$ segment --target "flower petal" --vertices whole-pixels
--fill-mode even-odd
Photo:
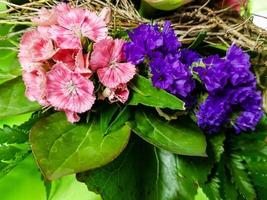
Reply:
[[[81,75],[77,73],[70,71],[63,63],[59,63],[54,65],[53,69],[47,74],[47,98],[51,105],[61,110],[66,110],[74,112],[81,113],[90,110],[95,100],[94,93],[93,95],[94,87],[93,82],[85,78]]]
[[[134,76],[136,72],[136,70],[135,65],[134,65],[130,63],[115,63],[113,66],[102,68],[98,70],[97,71],[98,76],[101,83],[105,86],[110,88],[114,88],[118,86],[118,85],[122,83],[126,83],[130,81]]]

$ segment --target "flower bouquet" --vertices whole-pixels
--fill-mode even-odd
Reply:
[[[36,1],[18,5],[6,2],[6,8],[3,13],[9,13],[9,17],[3,17],[1,28],[6,28],[5,38],[10,42],[2,45],[3,52],[12,59],[5,59],[0,88],[0,115],[2,119],[28,114],[30,118],[22,124],[11,126],[5,125],[0,131],[0,175],[4,176],[23,159],[32,153],[47,185],[54,180],[70,174],[75,174],[78,180],[85,183],[90,191],[100,194],[104,200],[154,200],[193,199],[200,195],[207,199],[266,199],[267,167],[266,136],[267,136],[266,105],[266,37],[267,33],[252,24],[250,20],[240,16],[241,6],[227,1],[220,3],[209,2],[177,1],[174,8],[187,4],[177,10],[166,12],[157,10],[161,17],[151,20],[143,17],[137,12],[151,5],[153,10],[151,17],[155,17],[155,9],[170,10],[158,1],[134,2],[123,0],[115,2],[92,0],[90,1],[70,1],[66,3],[50,1]],[[9,54],[16,48],[16,40],[18,53]],[[14,61],[17,55],[19,63]]]

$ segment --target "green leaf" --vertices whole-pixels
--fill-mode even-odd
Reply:
[[[204,193],[210,198],[208,199],[217,200],[221,200],[219,189],[220,189],[220,181],[218,177],[216,176],[212,178],[208,183],[203,186],[202,185]]]
[[[29,138],[29,131],[35,122],[42,118],[43,117],[49,114],[49,112],[41,113],[43,112],[38,112],[33,114],[31,118],[26,122],[22,124],[19,126],[15,126],[11,127],[6,125],[5,124],[1,130],[0,128],[0,178],[7,174],[10,171],[17,165],[26,157],[29,155],[30,151],[30,146],[28,142]]]
[[[25,96],[25,87],[23,82],[20,77],[17,78],[0,85],[0,118],[4,118],[10,116],[22,114],[38,110],[41,108],[39,104],[35,102],[30,102]]]
[[[265,188],[267,189],[267,160],[266,158],[262,158],[260,159],[259,157],[255,156],[253,159],[249,158],[246,159],[247,167],[249,170],[250,176],[254,184],[254,185]]]
[[[177,154],[195,156],[206,156],[205,149],[206,151],[206,142],[204,134],[202,132],[192,121],[188,120],[179,119],[173,123],[169,123],[166,121],[161,119],[154,114],[141,109],[136,112],[135,117],[135,121],[131,123],[132,128],[136,134],[148,142],[158,147],[172,152]]]
[[[7,81],[15,78],[21,75],[21,68],[17,58],[17,47],[16,45],[19,39],[17,34],[13,34],[12,36],[8,36],[9,33],[12,33],[14,26],[12,25],[0,25],[0,76],[0,84],[1,84]],[[1,3],[0,6],[1,8]]]
[[[67,176],[55,181],[49,182],[51,188],[49,189],[50,191],[47,200],[101,200],[100,196],[95,194],[92,192],[88,191],[87,187],[83,184],[77,181],[74,175],[70,175],[72,176]]]
[[[225,134],[221,133],[219,134],[213,135],[210,137],[209,138],[209,143],[211,147],[212,151],[213,149],[214,158],[215,162],[219,162],[224,151],[224,144],[225,138]]]
[[[0,84],[15,78],[21,75],[21,68],[17,59],[17,53],[14,51],[10,51],[6,53],[2,53],[1,51],[0,64]]]
[[[111,163],[99,169],[78,174],[76,178],[86,184],[89,190],[93,191],[101,195],[104,200],[138,200],[142,199],[147,200],[174,200],[179,199],[184,200],[193,199],[197,192],[198,186],[200,183],[204,183],[207,179],[208,170],[207,166],[207,158],[187,158],[182,156],[178,156],[169,152],[159,149],[143,141],[139,138],[133,137],[124,152],[115,160]]]
[[[114,120],[110,122],[109,126],[107,128],[104,132],[105,135],[109,133],[111,131],[117,130],[119,128],[125,124],[129,119],[131,115],[131,113],[129,108],[126,104],[126,106],[122,107],[117,114]]]
[[[50,180],[56,179],[66,175],[100,167],[108,163],[118,156],[127,144],[131,131],[128,125],[124,125],[118,129],[110,132],[106,137],[101,130],[99,120],[94,117],[92,119],[88,124],[72,124],[67,121],[65,115],[62,113],[56,113],[37,122],[32,129],[30,135],[30,142],[32,146],[32,150],[36,160],[41,170],[47,179]]]
[[[102,132],[106,131],[106,130],[111,122],[113,117],[114,117],[115,112],[116,113],[119,108],[120,107],[116,104],[109,105],[111,104],[107,105],[105,105],[101,106],[100,111],[100,129]]]
[[[207,35],[207,32],[203,31],[201,31],[198,35],[197,37],[193,42],[188,48],[193,49],[195,49],[203,42]]]
[[[221,193],[222,199],[227,200],[237,200],[238,198],[238,192],[233,184],[230,179],[230,175],[228,170],[226,171],[224,160],[222,159],[220,163],[219,164],[219,176],[221,184],[220,183]],[[229,173],[226,173],[227,172]]]
[[[145,78],[145,77],[138,75],[137,75],[133,82],[131,86],[132,90],[132,96],[129,102],[129,105],[136,105],[140,104],[153,107],[163,108],[167,108],[175,110],[184,110],[184,102],[179,99],[173,95],[163,90],[155,88],[152,84],[150,80]]]
[[[0,129],[0,178],[4,176],[29,154],[30,148],[28,144],[27,143],[28,139],[28,135],[26,131],[23,131],[16,127],[12,128],[8,126],[4,126],[3,129]]]
[[[230,166],[228,166],[232,176],[232,180],[236,186],[236,187],[240,193],[245,199],[252,200],[256,199],[256,194],[255,189],[254,189],[250,179],[249,179],[248,175],[245,170],[245,166],[243,165],[242,160],[239,155],[232,154],[230,161],[228,164]]]
[[[199,187],[197,193],[197,194],[194,199],[195,200],[209,200],[209,199],[203,191],[202,188]]]

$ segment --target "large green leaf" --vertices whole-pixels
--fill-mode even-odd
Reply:
[[[62,113],[56,113],[37,122],[31,131],[30,138],[33,153],[38,164],[41,170],[47,179],[50,180],[56,179],[65,175],[83,171],[100,167],[108,163],[118,156],[127,144],[131,131],[128,125],[124,125],[117,129],[110,131],[108,135],[105,136],[101,130],[99,120],[94,117],[91,120],[88,124],[72,124],[67,121],[65,115]]]
[[[0,25],[0,84],[7,81],[15,78],[21,75],[21,68],[17,58],[17,46],[15,46],[18,41],[18,34],[11,34],[13,30],[14,26],[12,25]],[[9,37],[8,33],[9,34],[11,35]]]
[[[198,187],[206,182],[208,173],[210,169],[208,158],[191,158],[182,156],[178,156],[164,150],[161,150],[145,142],[138,138],[133,138],[124,152],[113,162],[99,169],[78,174],[77,176],[78,180],[85,182],[89,190],[93,191],[100,194],[104,200],[138,200],[142,199],[147,200],[173,200],[180,199],[184,200],[193,199],[197,192]]]
[[[21,114],[38,110],[41,108],[39,104],[38,103],[29,101],[25,96],[25,87],[21,77],[17,78],[9,81],[1,85],[0,86],[0,118],[8,117],[9,116]]]
[[[155,88],[152,84],[151,81],[142,76],[138,75],[137,75],[133,82],[131,86],[132,90],[132,96],[129,102],[129,105],[136,105],[140,104],[153,107],[164,108],[168,108],[176,110],[184,110],[184,102],[179,99],[173,95],[163,90]]]
[[[145,140],[154,145],[177,154],[195,156],[206,156],[205,149],[206,151],[206,140],[204,135],[200,129],[195,125],[193,121],[180,119],[172,123],[168,122],[157,117],[152,113],[147,111],[143,109],[141,109],[136,112],[135,116],[135,120],[131,124],[134,132]]]

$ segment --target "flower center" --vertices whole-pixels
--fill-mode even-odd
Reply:
[[[117,67],[116,64],[115,60],[114,62],[113,60],[110,64],[110,68],[113,69]]]
[[[66,93],[67,95],[76,94],[77,92],[77,88],[75,84],[71,79],[66,85]]]

